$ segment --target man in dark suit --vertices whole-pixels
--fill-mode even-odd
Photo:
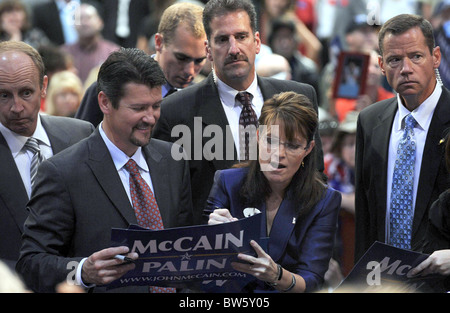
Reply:
[[[398,94],[396,98],[389,99],[373,104],[365,109],[359,114],[357,130],[356,153],[356,225],[355,262],[359,259],[375,240],[396,245],[394,232],[400,229],[394,222],[396,218],[393,214],[397,205],[392,202],[399,197],[391,195],[397,188],[394,178],[396,157],[402,153],[397,151],[398,143],[404,142],[415,136],[415,161],[410,163],[414,166],[411,192],[412,198],[412,211],[399,221],[411,220],[406,227],[408,249],[419,251],[426,229],[430,205],[450,186],[444,160],[443,138],[450,125],[450,91],[442,86],[437,78],[436,73],[441,57],[440,47],[435,47],[431,24],[421,17],[406,14],[394,17],[383,25],[379,35],[379,44],[381,55],[379,59],[380,66],[389,83]],[[409,114],[418,122],[413,129],[413,136],[403,136]]]
[[[202,16],[203,8],[195,4],[182,2],[171,5],[166,9],[161,17],[157,34],[155,34],[155,40],[156,52],[153,57],[161,67],[165,75],[166,82],[162,87],[162,96],[164,97],[174,92],[175,90],[184,88],[194,83],[194,80],[200,72],[206,61],[206,53],[204,47],[204,43],[206,37],[202,23]],[[96,90],[96,81],[87,90],[74,117],[91,122],[95,126],[99,124],[103,117],[98,105]]]
[[[208,40],[206,47],[208,59],[212,62],[214,70],[205,80],[165,98],[162,105],[161,117],[154,130],[154,137],[169,141],[183,143],[190,162],[191,180],[195,223],[204,223],[207,219],[202,218],[203,210],[212,185],[215,171],[230,167],[239,160],[238,151],[239,122],[241,107],[234,99],[238,91],[248,91],[253,95],[252,106],[257,116],[259,116],[263,102],[275,94],[285,91],[295,91],[306,95],[317,109],[316,93],[310,85],[255,76],[255,55],[260,52],[261,41],[256,28],[256,13],[252,4],[241,0],[231,1],[229,6],[223,1],[210,0],[205,6],[203,16],[204,26]],[[316,140],[319,152],[319,169],[323,171],[323,158],[320,139],[317,134]],[[211,129],[215,132],[207,134]],[[213,155],[207,155],[210,151]]]
[[[104,19],[104,14],[103,2],[96,0],[52,0],[34,4],[32,6],[33,26],[43,30],[52,43],[58,46],[65,44],[72,44],[76,42],[78,38],[78,34],[75,27],[77,22],[81,17],[76,13],[81,3],[86,3],[95,6]]]
[[[154,139],[150,140],[152,129],[160,115],[161,87],[166,81],[158,63],[139,49],[122,49],[111,54],[101,67],[98,76],[99,104],[105,118],[91,136],[41,164],[37,174],[35,192],[28,205],[30,214],[24,226],[24,234],[21,255],[16,267],[32,290],[45,292],[52,291],[58,283],[70,279],[83,286],[93,288],[94,293],[105,291],[104,285],[120,277],[134,266],[113,257],[118,254],[126,254],[135,259],[138,253],[130,253],[127,246],[110,247],[111,228],[126,228],[131,224],[143,225],[140,216],[149,217],[147,213],[139,213],[139,206],[135,201],[131,173],[128,163],[137,163],[143,187],[150,191],[143,199],[151,199],[153,194],[158,207],[156,211],[161,215],[163,228],[191,225],[192,215],[188,161],[176,161],[171,157],[172,144]],[[127,287],[117,291],[148,292],[148,287]],[[153,228],[154,224],[142,227]]]
[[[137,35],[140,31],[143,23],[144,18],[150,14],[150,1],[134,0],[125,1],[121,0],[103,0],[101,1],[104,11],[103,12],[104,25],[103,34],[106,39],[114,42],[123,47],[136,47],[137,39]]]
[[[45,97],[48,79],[44,74],[44,67],[42,59],[37,51],[23,42],[1,42],[0,47],[0,88],[3,100],[0,105],[0,166],[3,177],[0,181],[0,257],[12,267],[19,258],[20,243],[24,223],[27,216],[26,205],[31,192],[31,178],[30,170],[33,153],[27,149],[27,140],[31,137],[37,139],[41,154],[47,158],[59,152],[91,134],[94,128],[90,123],[69,118],[51,116],[39,114],[41,97]]]
[[[77,34],[75,28],[74,21],[75,11],[80,2],[81,1],[65,1],[54,0],[34,5],[33,10],[33,25],[38,28],[43,30],[52,43],[56,45],[61,45],[67,43],[74,43],[77,39]]]

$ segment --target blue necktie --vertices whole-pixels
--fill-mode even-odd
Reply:
[[[414,171],[416,144],[414,136],[414,128],[417,123],[413,116],[410,114],[405,117],[405,126],[403,135],[398,145],[397,154],[393,175],[391,198],[390,223],[390,244],[397,247],[405,249],[411,249],[411,237],[413,217],[413,193]]]

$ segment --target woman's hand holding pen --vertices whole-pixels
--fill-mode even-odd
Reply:
[[[130,270],[134,269],[135,265],[132,263],[116,258],[117,255],[124,255],[133,260],[138,258],[138,253],[129,253],[129,248],[125,246],[121,246],[119,247],[114,247],[101,250],[90,255],[84,263],[82,269],[82,279],[84,284],[88,284],[103,285],[108,284],[122,276]]]
[[[234,217],[230,214],[229,210],[224,208],[216,208],[209,216],[208,224],[211,225],[219,224],[228,222],[237,221],[238,219]]]

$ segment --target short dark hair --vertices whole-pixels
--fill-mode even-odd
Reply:
[[[61,71],[69,69],[70,63],[73,61],[71,60],[72,56],[66,52],[62,50],[60,46],[53,45],[52,43],[48,45],[42,45],[37,48],[37,50],[41,56],[45,66],[45,75],[48,75],[50,80],[50,75],[58,71]]]
[[[204,8],[203,15],[203,23],[206,34],[208,40],[210,40],[211,32],[210,23],[214,17],[221,16],[232,12],[241,11],[245,11],[248,15],[250,19],[250,25],[254,34],[257,30],[257,14],[254,6],[252,2],[247,0],[209,0],[206,4]]]
[[[296,28],[294,21],[289,19],[282,18],[278,18],[273,20],[272,24],[268,38],[268,45],[273,48],[275,38],[276,38],[278,34],[276,33],[281,29],[287,29],[293,34],[293,38],[298,41],[297,37]]]
[[[390,19],[383,24],[379,32],[378,37],[380,54],[383,55],[383,42],[386,34],[400,35],[413,28],[418,27],[420,28],[425,38],[426,43],[431,54],[435,46],[435,43],[433,31],[433,28],[430,22],[421,16],[412,14],[400,14]]]
[[[152,57],[141,50],[136,48],[123,48],[110,54],[106,61],[101,66],[98,74],[97,83],[97,93],[103,91],[111,102],[113,107],[117,109],[119,104],[120,99],[124,96],[124,86],[128,83],[132,83],[143,84],[151,88],[162,86],[166,81],[165,77],[158,63]]]

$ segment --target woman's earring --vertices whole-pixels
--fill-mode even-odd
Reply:
[[[304,162],[302,160],[301,166],[304,167]]]

